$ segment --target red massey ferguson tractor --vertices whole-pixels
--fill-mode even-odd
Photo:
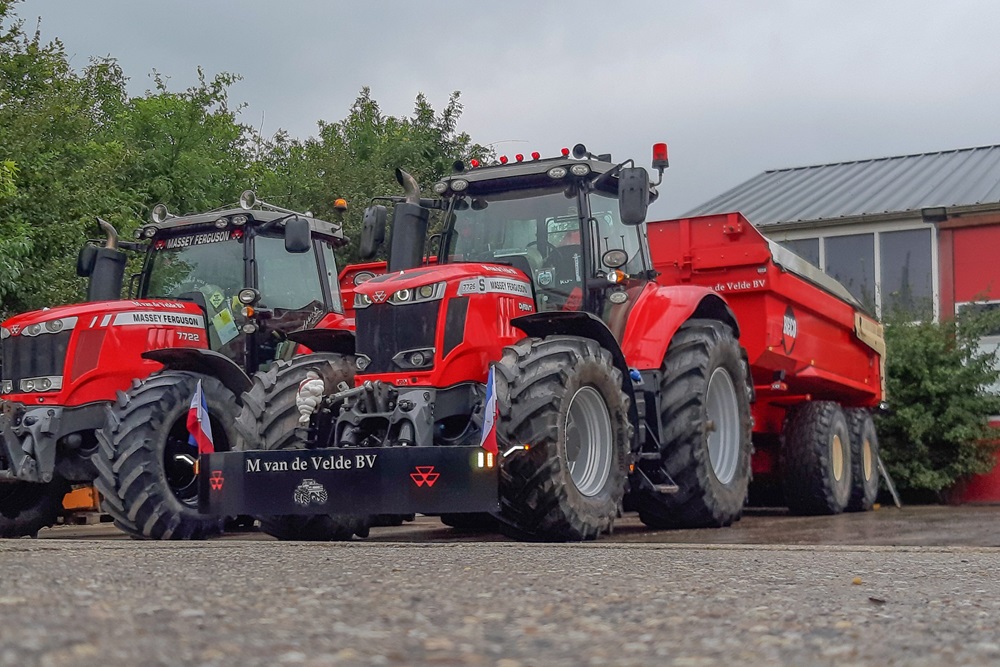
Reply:
[[[240,420],[258,423],[263,450],[211,454],[202,469],[201,506],[212,514],[258,514],[265,531],[282,538],[341,539],[364,533],[365,515],[415,512],[438,515],[456,528],[497,522],[504,532],[527,539],[583,540],[608,532],[622,510],[637,510],[642,521],[654,527],[727,525],[740,517],[750,482],[753,441],[781,443],[790,505],[798,512],[835,512],[872,503],[876,446],[867,410],[881,400],[880,328],[823,278],[793,274],[791,258],[779,266],[772,246],[740,216],[644,224],[648,203],[658,194],[645,169],[615,164],[579,145],[562,156],[458,171],[435,185],[436,200],[421,199],[414,179],[398,172],[407,194],[394,208],[387,272],[364,272],[355,289],[356,331],[306,331],[301,338],[316,353],[280,363],[255,378]],[[367,210],[361,251],[372,252],[384,236],[387,210],[378,205]],[[435,261],[424,258],[430,211],[444,215]],[[663,174],[667,147],[656,146],[653,165]],[[723,291],[745,304],[738,316]]]
[[[57,520],[64,495],[74,485],[96,482],[105,507],[119,527],[133,535],[157,538],[198,538],[220,532],[222,521],[198,513],[195,468],[198,452],[189,444],[185,419],[199,380],[207,402],[216,449],[226,452],[235,440],[240,395],[251,386],[248,374],[293,351],[286,334],[305,327],[345,327],[333,250],[346,241],[339,225],[259,203],[249,190],[241,200],[241,207],[177,217],[158,206],[151,222],[136,232],[140,242],[119,242],[112,226],[102,223],[109,235],[106,247],[84,246],[77,271],[90,279],[87,302],[21,314],[3,322],[0,418],[0,537],[32,535]],[[143,270],[132,278],[133,298],[120,300],[126,257],[123,249],[146,252]]]

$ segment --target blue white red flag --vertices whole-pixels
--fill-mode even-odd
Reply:
[[[498,416],[499,418],[496,390],[495,367],[491,366],[487,380],[486,387],[486,399],[484,413],[484,419],[480,447],[496,455],[498,454],[498,446],[496,434]]]
[[[199,455],[214,453],[214,443],[206,400],[203,390],[201,380],[199,380],[189,408],[187,419],[187,428],[189,432],[189,443],[198,450]]]

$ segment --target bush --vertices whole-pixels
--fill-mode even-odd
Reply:
[[[886,321],[886,366],[887,396],[892,412],[876,417],[883,460],[900,490],[917,497],[937,496],[967,475],[989,472],[995,463],[996,433],[988,424],[988,417],[1000,414],[1000,398],[991,387],[1000,377],[997,367],[997,351],[979,346],[983,336],[1000,332],[1000,311],[982,307],[963,309],[957,318],[940,322],[912,322],[904,315],[889,316]]]

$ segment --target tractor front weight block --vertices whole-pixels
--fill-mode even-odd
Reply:
[[[199,498],[201,512],[215,515],[249,514],[254,516],[329,514],[371,515],[376,514],[423,514],[495,512],[499,511],[497,457],[478,446],[402,446],[398,447],[228,452],[205,455],[200,461]]]

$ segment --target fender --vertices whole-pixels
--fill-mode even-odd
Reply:
[[[665,287],[650,283],[640,293],[629,315],[622,339],[621,349],[629,365],[640,370],[659,369],[673,336],[683,323],[692,318],[711,319],[720,321],[731,327],[736,337],[740,335],[738,323],[732,310],[723,298],[709,288],[697,286],[671,286]]]
[[[338,329],[315,328],[293,332],[287,335],[288,339],[306,347],[313,352],[329,352],[347,355],[354,355],[356,342],[355,332],[352,330]]]
[[[249,391],[252,386],[252,382],[243,369],[227,357],[217,352],[211,350],[195,348],[171,348],[167,349],[153,350],[142,353],[141,357],[162,363],[165,369],[189,371],[213,376],[218,379],[239,399],[244,391]]]
[[[586,311],[554,311],[535,313],[511,319],[510,323],[530,337],[544,337],[552,335],[574,336],[592,339],[611,353],[614,365],[622,373],[622,387],[629,399],[629,416],[632,424],[638,424],[638,409],[629,368],[622,350],[608,326],[598,317]],[[633,452],[638,448],[639,428],[634,430],[633,437]]]

